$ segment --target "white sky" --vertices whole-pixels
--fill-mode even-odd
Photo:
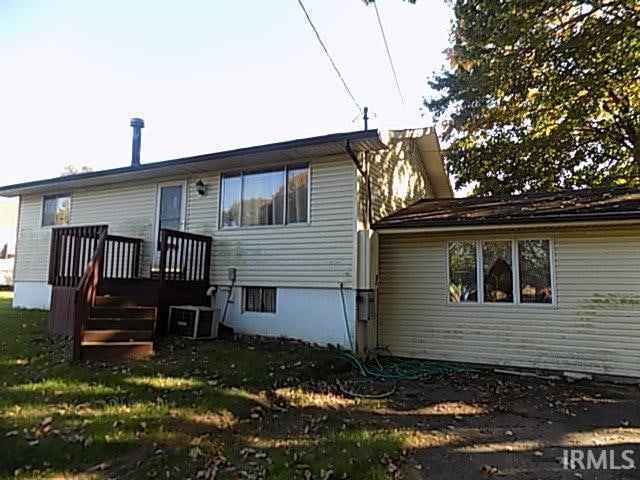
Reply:
[[[0,11],[0,185],[60,175],[65,165],[88,165],[94,170],[129,165],[131,138],[130,118],[137,115],[145,120],[142,141],[142,163],[264,143],[362,128],[362,121],[352,122],[358,113],[337,78],[306,21],[296,0],[252,1],[129,1],[89,2],[81,0],[1,0]],[[443,65],[451,14],[443,0],[419,0],[415,6],[399,0],[377,0],[406,103],[406,114],[398,99],[373,9],[358,0],[305,0],[305,5],[359,103],[368,106],[374,115],[369,126],[402,128],[432,124],[430,115],[423,116],[422,97],[427,93],[427,77]]]

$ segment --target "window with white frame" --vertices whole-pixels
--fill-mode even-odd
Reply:
[[[528,304],[554,304],[554,282],[553,275],[552,242],[548,239],[518,239],[512,240],[463,241],[448,242],[447,254],[448,303]]]
[[[309,165],[299,165],[259,171],[244,171],[237,173],[223,175],[221,180],[220,227],[226,228],[277,225],[307,223],[309,214]]]
[[[244,287],[244,311],[249,312],[274,313],[276,312],[276,288],[272,287]]]
[[[71,198],[69,194],[60,194],[56,195],[46,196],[43,199],[42,226],[54,226],[65,225],[69,223],[71,206]]]

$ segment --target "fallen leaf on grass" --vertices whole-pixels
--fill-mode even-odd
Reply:
[[[325,472],[323,468],[320,473],[322,480],[328,480],[332,478],[334,476],[335,472],[335,471],[331,469]]]
[[[108,462],[103,462],[93,467],[88,470],[90,472],[103,471],[107,470],[111,468],[111,464]]]
[[[486,474],[489,475],[493,475],[497,473],[498,472],[498,468],[494,466],[484,464],[481,468],[481,471]]]
[[[189,450],[189,456],[194,459],[198,457],[199,456],[203,456],[203,452],[202,451],[198,446],[194,447]]]

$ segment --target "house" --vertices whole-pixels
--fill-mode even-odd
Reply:
[[[640,377],[640,190],[620,188],[604,188],[593,190],[479,198],[441,199],[422,200],[376,223],[375,228],[379,236],[378,343],[397,355],[438,360],[636,377]]]
[[[152,335],[165,333],[168,305],[214,303],[223,313],[225,323],[244,333],[280,336],[349,347],[353,340],[360,356],[382,349],[398,356],[486,365],[534,368],[640,378],[640,190],[616,188],[479,198],[454,198],[433,129],[381,132],[374,130],[334,134],[142,165],[138,163],[139,132],[135,133],[132,166],[2,187],[0,196],[20,196],[14,306],[48,308],[51,331],[72,335],[77,358],[145,355],[153,348]]]
[[[139,165],[140,121],[132,121],[135,136],[131,166],[48,179],[0,188],[0,196],[20,196],[16,258],[14,308],[49,308],[50,331],[75,336],[77,356],[101,356],[148,353],[156,314],[156,334],[166,330],[166,311],[169,304],[208,304],[207,290],[224,313],[224,322],[240,332],[291,337],[324,344],[350,345],[348,334],[355,337],[361,354],[375,346],[374,322],[356,322],[357,316],[370,318],[375,280],[375,238],[370,227],[376,221],[420,199],[453,196],[433,128],[384,132],[370,130],[335,134]]]

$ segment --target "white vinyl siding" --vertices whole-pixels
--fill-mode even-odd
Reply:
[[[372,214],[374,222],[399,210],[421,199],[434,197],[433,191],[421,157],[414,139],[404,139],[391,143],[390,149],[374,154],[368,154],[371,158],[369,169],[371,185]],[[366,196],[367,192],[365,182],[360,177],[360,195]],[[360,218],[365,218],[364,198],[361,198],[361,207]]]
[[[72,202],[71,225],[104,224],[109,225],[109,233],[143,239],[143,256],[141,264],[143,275],[148,275],[150,263],[156,254],[155,245],[155,234],[157,187],[157,182],[148,182],[136,184],[130,183],[106,187],[96,187],[74,191]]]
[[[400,356],[472,363],[552,369],[640,377],[640,237],[638,227],[615,229],[540,230],[535,233],[522,233],[521,238],[550,238],[554,239],[556,283],[556,305],[465,304],[448,304],[446,288],[446,246],[449,241],[518,238],[520,234],[438,235],[414,234],[410,236],[380,235],[379,327],[379,345]]]
[[[18,217],[18,231],[16,247],[16,257],[14,267],[14,281],[19,282],[42,282],[47,281],[50,243],[51,239],[50,232],[51,227],[41,227],[42,195],[20,198]]]
[[[373,223],[421,199],[434,197],[433,190],[421,156],[415,140],[410,138],[392,141],[387,149],[377,152],[369,152],[365,155],[359,155],[360,159],[368,163],[371,194],[371,219]],[[357,172],[357,218],[358,228],[356,282],[357,289],[375,289],[378,262],[376,237],[372,230],[367,231],[368,207],[368,191],[365,179]]]
[[[355,230],[355,175],[353,163],[346,155],[310,160],[310,222],[305,224],[269,226],[229,230],[219,230],[218,219],[220,174],[216,172],[195,175],[187,180],[185,230],[213,237],[212,266],[212,283],[228,285],[227,272],[228,267],[237,267],[237,286],[275,286],[337,288],[341,281],[347,288],[353,285]],[[111,233],[144,239],[143,275],[148,275],[151,264],[157,262],[155,247],[155,227],[158,184],[170,181],[183,181],[185,177],[165,177],[160,179],[75,190],[71,192],[71,225],[108,224]],[[40,227],[42,202],[43,195],[23,196],[20,204],[16,267],[16,281],[47,282],[51,227]],[[194,185],[199,179],[206,183],[206,196],[199,196]],[[299,160],[291,165],[301,165]]]
[[[75,190],[71,194],[71,213],[69,225],[109,224],[109,233],[144,239],[142,267],[142,274],[148,274],[150,262],[155,253],[153,249],[157,182],[146,182],[137,184],[131,183]],[[17,281],[47,281],[51,231],[51,227],[41,227],[39,223],[43,195],[22,196],[20,203],[20,215],[17,250],[15,277]]]
[[[237,286],[273,286],[337,288],[341,281],[349,288],[353,283],[355,231],[355,168],[346,155],[310,162],[310,222],[302,224],[266,226],[234,229],[221,229],[217,227],[219,175],[214,175],[205,180],[210,193],[206,197],[192,198],[192,188],[189,189],[188,217],[188,229],[197,233],[203,233],[213,225],[212,280],[214,284],[228,284],[227,273],[229,267],[237,267]],[[214,202],[215,208],[204,207],[203,202]]]

